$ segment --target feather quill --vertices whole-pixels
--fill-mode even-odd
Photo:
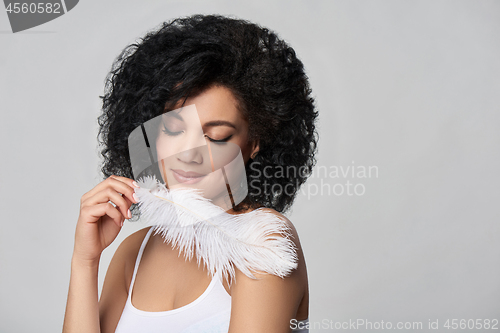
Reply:
[[[278,216],[261,208],[246,213],[234,215],[228,213],[208,199],[202,196],[199,190],[186,188],[182,188],[170,190],[153,176],[145,176],[136,181],[140,187],[135,189],[141,214],[149,226],[153,226],[155,234],[161,234],[165,242],[169,243],[183,253],[186,260],[190,260],[195,254],[198,263],[203,262],[212,276],[217,274],[220,279],[225,278],[230,284],[235,276],[235,266],[251,279],[257,279],[251,272],[266,272],[283,278],[291,273],[297,266],[298,257],[290,230],[285,221]]]

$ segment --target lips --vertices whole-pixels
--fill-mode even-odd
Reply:
[[[202,180],[206,175],[207,174],[201,174],[196,172],[190,171],[185,171],[178,169],[171,169],[175,179],[180,183],[189,184],[193,184],[198,182]]]

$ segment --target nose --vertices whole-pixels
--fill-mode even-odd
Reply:
[[[196,148],[187,149],[180,152],[176,155],[177,159],[182,162],[185,163],[191,163],[202,164],[203,162],[203,155],[201,151],[205,147],[194,147]]]
[[[186,136],[186,141],[182,145],[180,151],[176,155],[177,159],[182,162],[187,163],[195,163],[199,164],[203,163],[203,151],[207,149],[206,143],[204,139],[203,132],[199,133],[196,131],[187,137]]]

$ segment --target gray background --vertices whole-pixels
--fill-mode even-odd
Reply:
[[[421,321],[426,329],[429,320],[438,320],[442,332],[445,319],[500,319],[499,175],[500,1],[284,1],[107,1],[81,1],[71,12],[41,26],[12,35],[5,10],[0,10],[0,81],[1,141],[0,332],[60,332],[66,303],[75,226],[78,217],[80,197],[98,183],[97,121],[104,79],[115,57],[124,47],[165,20],[194,13],[233,14],[271,28],[292,45],[306,67],[321,116],[318,166],[378,166],[378,178],[312,177],[289,215],[299,232],[307,263],[310,287],[310,321],[319,324],[323,319],[338,322],[361,319],[377,322]],[[363,196],[313,194],[323,184],[362,183],[366,190]],[[117,240],[105,251],[101,264],[100,287],[111,256],[122,239],[145,225],[127,223]]]

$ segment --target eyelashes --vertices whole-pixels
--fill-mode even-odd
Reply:
[[[209,141],[216,143],[220,143],[219,144],[227,142],[232,136],[232,135],[229,136],[225,138],[220,140],[216,140],[211,138],[206,135],[204,136],[209,139]]]
[[[164,133],[170,136],[176,136],[182,133],[182,131],[174,132],[168,130],[164,124],[163,126],[163,131],[162,129],[163,133]]]
[[[208,140],[214,143],[218,143],[221,144],[226,142],[231,139],[233,135],[232,134],[227,137],[223,139],[217,140],[213,139],[206,135],[204,135]],[[165,125],[164,124],[162,132],[166,134],[166,135],[173,136],[177,136],[184,132],[182,131],[174,132],[167,129]]]

